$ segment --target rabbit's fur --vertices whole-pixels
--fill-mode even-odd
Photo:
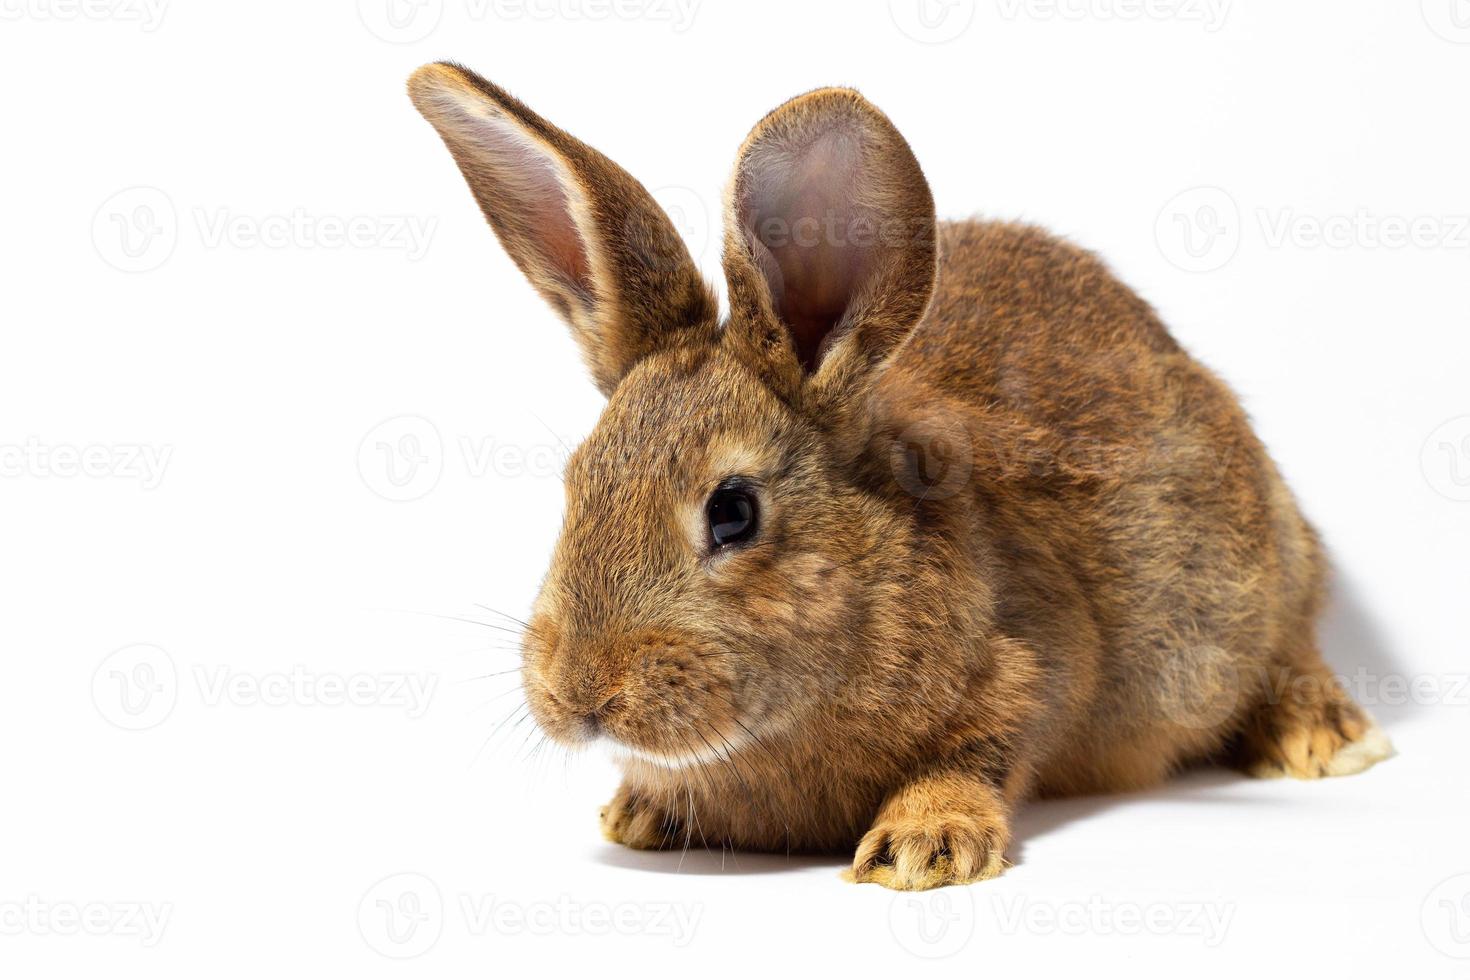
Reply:
[[[601,817],[606,836],[635,848],[707,844],[766,850],[856,850],[851,877],[906,889],[988,878],[1003,869],[1010,813],[1028,796],[1144,788],[1192,761],[1226,761],[1257,773],[1310,777],[1358,771],[1389,754],[1387,741],[1323,665],[1313,635],[1326,575],[1320,546],[1230,391],[1177,345],[1149,307],[1090,254],[1028,226],[936,220],[927,184],[908,146],[884,116],[852,90],[822,89],[791,100],[760,121],[742,146],[727,196],[725,258],[731,314],[725,319],[667,219],[636,180],[487,81],[456,65],[436,63],[414,73],[409,93],[446,142],[507,251],[572,328],[608,407],[566,468],[566,522],[526,635],[522,683],[537,722],[567,745],[605,737],[621,752],[625,781]],[[759,530],[748,543],[714,548],[705,522],[709,494],[731,476],[747,481],[759,501]]]

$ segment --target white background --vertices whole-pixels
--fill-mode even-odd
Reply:
[[[1470,6],[1464,1],[948,0],[809,3],[628,0],[613,13],[567,0],[366,0],[346,3],[0,0],[0,218],[0,615],[3,619],[0,971],[9,977],[398,976],[866,974],[940,969],[972,976],[1096,973],[1470,976],[1466,616],[1470,530],[1470,199],[1467,190]],[[529,724],[492,731],[520,705],[502,634],[445,616],[494,621],[477,603],[524,616],[560,522],[559,458],[594,424],[600,405],[567,336],[499,249],[441,144],[402,91],[411,68],[439,57],[461,59],[620,162],[672,206],[709,276],[718,275],[717,195],[737,143],[762,112],[816,84],[854,83],[896,120],[925,166],[943,216],[1025,217],[1096,249],[1163,314],[1181,340],[1233,384],[1336,557],[1341,580],[1326,634],[1329,657],[1387,725],[1402,755],[1365,775],[1318,784],[1259,783],[1207,772],[1140,796],[1033,805],[1018,820],[1015,868],[997,882],[915,898],[840,882],[841,860],[631,854],[600,841],[595,811],[616,785],[606,761],[532,749]]]

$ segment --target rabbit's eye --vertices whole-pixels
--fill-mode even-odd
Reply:
[[[711,538],[715,547],[723,547],[743,542],[754,536],[758,522],[758,511],[755,494],[748,488],[738,484],[727,483],[716,489],[709,499],[706,510]]]

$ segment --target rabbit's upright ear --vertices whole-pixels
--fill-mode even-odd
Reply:
[[[724,266],[730,285],[731,311],[730,340],[781,386],[796,389],[808,382],[821,393],[851,392],[904,340],[928,307],[936,277],[935,211],[928,184],[909,146],[885,115],[854,90],[828,87],[792,99],[761,119],[743,144],[727,192]]]
[[[493,229],[514,261],[570,326],[599,388],[608,395],[634,363],[660,346],[688,338],[714,339],[717,329],[718,305],[667,216],[638,181],[603,155],[542,119],[506,92],[467,69],[447,62],[420,67],[408,81],[411,100],[441,135]]]

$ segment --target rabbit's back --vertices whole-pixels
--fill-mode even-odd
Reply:
[[[1322,570],[1317,542],[1229,389],[1176,344],[1150,307],[1089,253],[1030,226],[965,221],[940,225],[940,275],[931,310],[892,365],[886,384],[934,394],[931,403],[962,417],[973,448],[976,542],[1000,571],[1000,628],[1038,650],[1070,706],[1040,779],[1043,791],[1111,789],[1150,784],[1182,760],[1216,752],[1259,696],[1253,681],[1309,637],[1321,590]]]
[[[1190,361],[1147,304],[1114,276],[1096,256],[1037,227],[1011,223],[970,221],[939,224],[940,270],[933,303],[902,356],[907,364],[931,384],[960,399],[1003,405],[1035,424],[1070,434],[1114,438],[1142,416],[1167,410],[1160,375],[1172,364]]]

